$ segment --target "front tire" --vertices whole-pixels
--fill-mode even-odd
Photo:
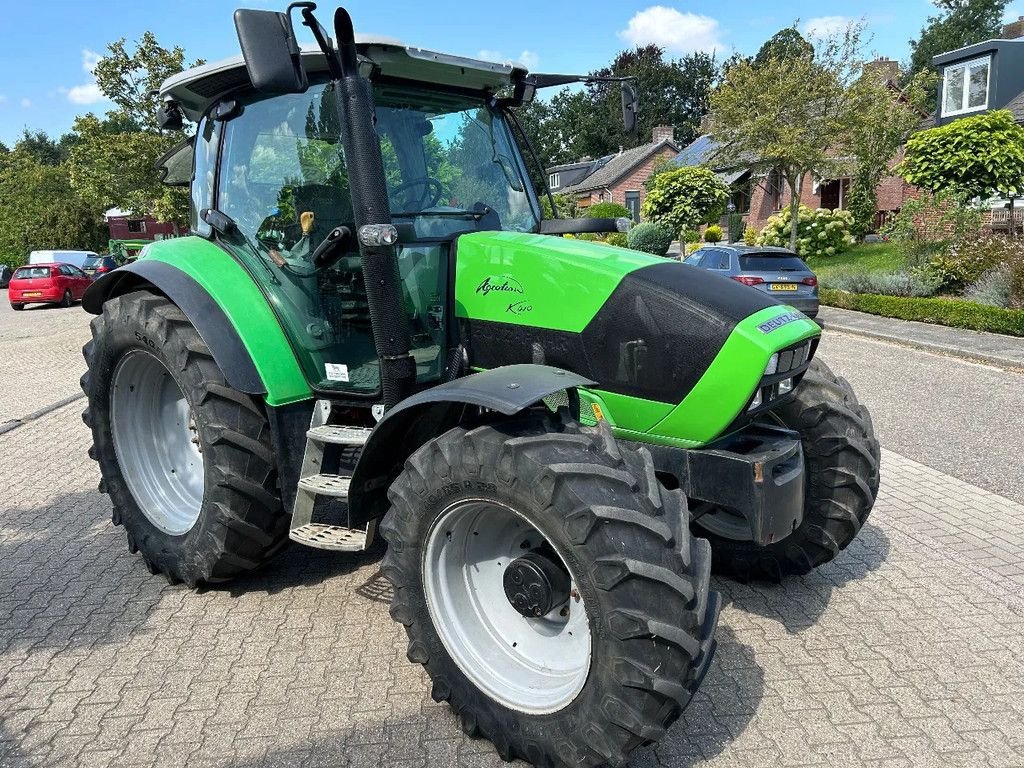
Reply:
[[[467,733],[490,739],[503,759],[523,758],[541,766],[621,765],[633,747],[659,739],[689,701],[707,669],[715,648],[713,635],[720,604],[717,593],[709,592],[710,551],[705,541],[690,537],[683,494],[660,487],[648,452],[617,446],[609,431],[585,431],[539,416],[468,430],[456,427],[416,451],[389,490],[392,506],[380,528],[389,545],[382,570],[396,588],[390,615],[407,628],[409,660],[423,664],[432,680],[432,698],[449,702]],[[567,573],[569,599],[540,617],[518,611],[502,588],[511,560],[543,551]]]
[[[800,433],[805,463],[805,493],[804,516],[800,525],[786,538],[765,547],[716,533],[714,519],[709,515],[697,518],[693,527],[711,541],[714,571],[744,580],[754,578],[778,581],[785,575],[802,575],[833,559],[854,540],[867,519],[874,504],[879,486],[880,451],[869,412],[858,401],[849,383],[832,372],[825,363],[814,359],[791,400],[774,413],[783,425]],[[710,514],[729,515],[727,511],[719,510]]]
[[[257,568],[287,544],[287,522],[277,489],[277,473],[266,412],[252,397],[231,389],[205,343],[181,310],[165,298],[144,291],[110,299],[92,325],[93,340],[82,349],[89,368],[81,382],[89,404],[82,417],[92,431],[94,444],[88,453],[99,463],[102,478],[99,489],[111,495],[113,523],[125,527],[130,551],[140,553],[150,571],[193,586],[203,582],[220,582]]]
[[[14,311],[23,311],[25,307],[25,304],[19,303],[12,303],[11,306]]]

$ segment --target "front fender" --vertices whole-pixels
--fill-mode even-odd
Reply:
[[[164,294],[184,312],[208,346],[230,385],[239,391],[264,396],[269,405],[278,406],[309,399],[313,395],[277,318],[260,289],[240,264],[215,244],[196,236],[155,242],[147,247],[143,258],[112,271],[94,282],[83,297],[83,308],[94,314],[101,314],[105,300],[137,290],[148,289]]]
[[[431,439],[456,425],[466,405],[478,406],[512,416],[547,397],[561,391],[573,392],[579,387],[595,385],[593,381],[568,371],[543,365],[520,364],[501,367],[463,377],[420,392],[402,401],[388,412],[372,432],[361,453],[352,478],[349,497],[350,525],[356,526],[380,516],[386,509],[386,488],[399,472],[406,458]]]

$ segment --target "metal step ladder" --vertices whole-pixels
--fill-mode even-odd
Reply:
[[[317,497],[330,497],[347,502],[351,476],[321,473],[325,448],[329,445],[356,447],[365,444],[372,430],[368,428],[327,424],[330,414],[330,402],[322,399],[316,403],[307,437],[306,446],[298,483],[289,536],[293,540],[304,545],[325,550],[353,552],[365,550],[371,545],[375,531],[375,520],[368,523],[365,529],[354,529],[336,525],[311,522]]]

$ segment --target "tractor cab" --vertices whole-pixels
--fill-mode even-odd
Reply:
[[[330,80],[324,53],[308,49],[300,54],[310,81],[303,93],[267,94],[252,88],[242,57],[189,70],[168,80],[161,91],[165,102],[198,125],[194,146],[181,148],[195,153],[195,172],[191,180],[193,232],[215,235],[248,269],[277,308],[309,380],[324,390],[371,396],[380,391],[380,378],[358,245],[351,233],[319,260],[315,251],[337,230],[356,231],[348,163],[343,147],[337,91]],[[398,233],[397,261],[417,380],[421,385],[439,381],[446,364],[452,330],[447,309],[453,243],[459,234],[483,231],[537,232],[541,219],[540,207],[503,104],[496,95],[509,84],[517,67],[454,57],[369,38],[358,42],[360,65],[373,70],[376,126],[391,217]],[[223,216],[232,223],[228,233],[211,232]]]

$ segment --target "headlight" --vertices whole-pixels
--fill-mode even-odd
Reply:
[[[754,410],[761,406],[763,401],[762,396],[762,392],[759,387],[753,400],[748,408],[748,412]]]
[[[771,357],[769,361],[765,370],[764,375],[767,376],[773,375],[778,372],[779,354],[775,352]]]

